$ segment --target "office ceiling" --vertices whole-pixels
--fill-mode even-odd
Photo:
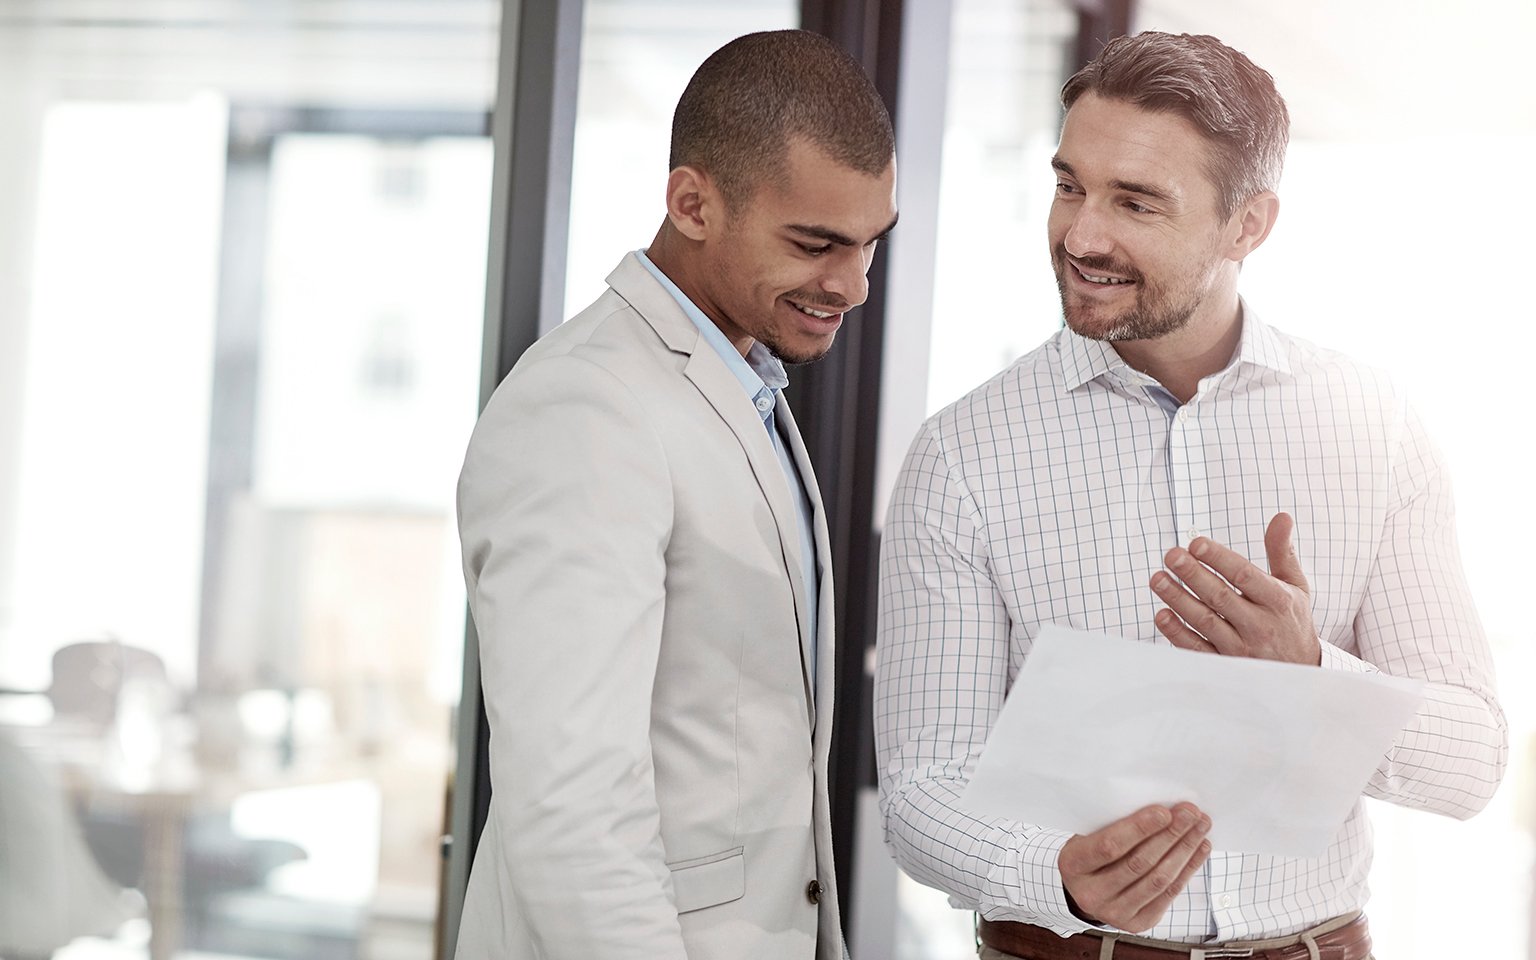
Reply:
[[[0,0],[0,74],[18,71],[30,87],[45,97],[181,97],[211,88],[243,101],[487,110],[494,96],[500,3],[495,0]]]
[[[485,109],[494,91],[499,0],[0,0],[0,73],[31,70],[30,81],[45,73],[53,95],[181,95],[212,86],[235,99],[387,103],[395,105]],[[1536,135],[1536,91],[1525,46],[1536,33],[1536,0],[1137,0],[1136,27],[1216,34],[1249,54],[1273,73],[1292,107],[1296,138],[1340,140],[1402,136],[1404,132]],[[690,35],[674,25],[698,23],[702,29],[726,14],[738,23],[744,6],[760,8],[771,20],[782,0],[737,0],[728,11],[716,0],[591,0],[588,32],[594,55],[626,35],[666,29],[691,56]],[[1001,34],[1013,34],[1012,24],[1041,22],[1041,7],[1066,6],[1068,0],[951,0],[961,15],[999,17]]]

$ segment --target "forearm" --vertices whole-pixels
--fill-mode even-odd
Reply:
[[[531,939],[541,944],[541,956],[556,960],[683,960],[686,956],[678,914],[672,899],[655,819],[644,814],[655,805],[641,797],[619,798],[616,804],[555,814],[553,806],[505,811],[507,806],[493,799],[493,808],[500,823],[498,848],[481,851],[496,860],[489,866],[505,873],[507,889]],[[619,818],[618,830],[604,831],[604,826],[616,822],[612,814],[627,806],[631,816]]]
[[[1492,692],[1472,678],[1463,679],[1463,685],[1436,681],[1424,676],[1424,698],[1414,716],[1396,738],[1369,781],[1364,793],[1375,799],[1464,819],[1477,813],[1489,802],[1503,775],[1507,763],[1508,733],[1505,716]],[[1329,644],[1324,644],[1323,666],[1360,672],[1383,673],[1379,668]]]
[[[1493,659],[1463,570],[1455,527],[1452,491],[1438,453],[1413,411],[1405,411],[1401,439],[1393,470],[1394,502],[1384,521],[1380,547],[1348,642],[1359,658],[1325,644],[1324,665],[1344,669],[1367,669],[1427,683],[1421,708],[1397,738],[1370,781],[1367,796],[1465,819],[1485,807],[1505,772],[1508,744],[1507,722],[1496,698]]]
[[[1368,786],[1367,795],[1392,802],[1465,819],[1484,809],[1502,778],[1507,763],[1508,735],[1505,719],[1497,704],[1468,690],[1442,684],[1431,684],[1426,688],[1424,702],[1407,728],[1401,733]]]
[[[569,627],[586,642],[561,642],[560,631],[543,630],[528,622],[492,626],[493,647],[482,638],[486,703],[491,723],[492,802],[499,828],[497,847],[483,852],[496,858],[529,931],[552,960],[683,958],[682,936],[660,833],[660,816],[649,743],[649,683],[620,678],[650,677],[657,667],[648,643],[606,644],[593,641],[602,636],[626,636],[635,641],[659,631],[659,622],[621,631],[583,617]],[[586,675],[576,663],[594,654],[594,670]]]
[[[1090,927],[1070,912],[1056,862],[1067,834],[1003,820],[978,818],[960,809],[958,800],[964,781],[940,777],[908,780],[881,793],[881,809],[887,845],[900,866],[917,881],[944,891],[988,919],[1027,921],[1067,935]]]
[[[916,880],[944,891],[989,919],[1025,920],[1067,934],[1089,928],[1068,909],[1057,860],[1067,834],[1000,819],[977,817],[963,810],[958,799],[1007,695],[1013,651],[1012,619],[992,577],[985,523],[964,481],[949,468],[939,439],[925,427],[915,440],[894,490],[881,545],[879,643],[875,687],[875,735],[885,838],[894,858]]]

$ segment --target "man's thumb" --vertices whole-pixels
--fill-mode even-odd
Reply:
[[[1265,547],[1271,575],[1294,586],[1307,590],[1308,584],[1293,543],[1294,522],[1289,514],[1282,512],[1274,516],[1267,527],[1265,535]]]

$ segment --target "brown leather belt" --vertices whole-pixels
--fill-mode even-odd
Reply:
[[[1044,928],[1020,922],[979,920],[978,936],[982,944],[1024,960],[1172,960],[1185,956],[1197,960],[1216,960],[1220,958],[1243,958],[1247,960],[1368,960],[1372,948],[1366,919],[1362,913],[1351,917],[1341,917],[1299,934],[1281,938],[1220,943],[1184,944],[1150,940],[1133,936],[1087,932],[1063,938]]]

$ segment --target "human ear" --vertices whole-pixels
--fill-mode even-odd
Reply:
[[[679,233],[695,241],[701,241],[717,228],[723,206],[718,189],[708,174],[696,167],[684,165],[673,169],[668,177],[666,198],[668,219]]]
[[[1229,259],[1240,263],[1264,242],[1278,217],[1279,203],[1277,195],[1271,191],[1264,191],[1247,200],[1233,215],[1228,227],[1232,237],[1227,253]]]

